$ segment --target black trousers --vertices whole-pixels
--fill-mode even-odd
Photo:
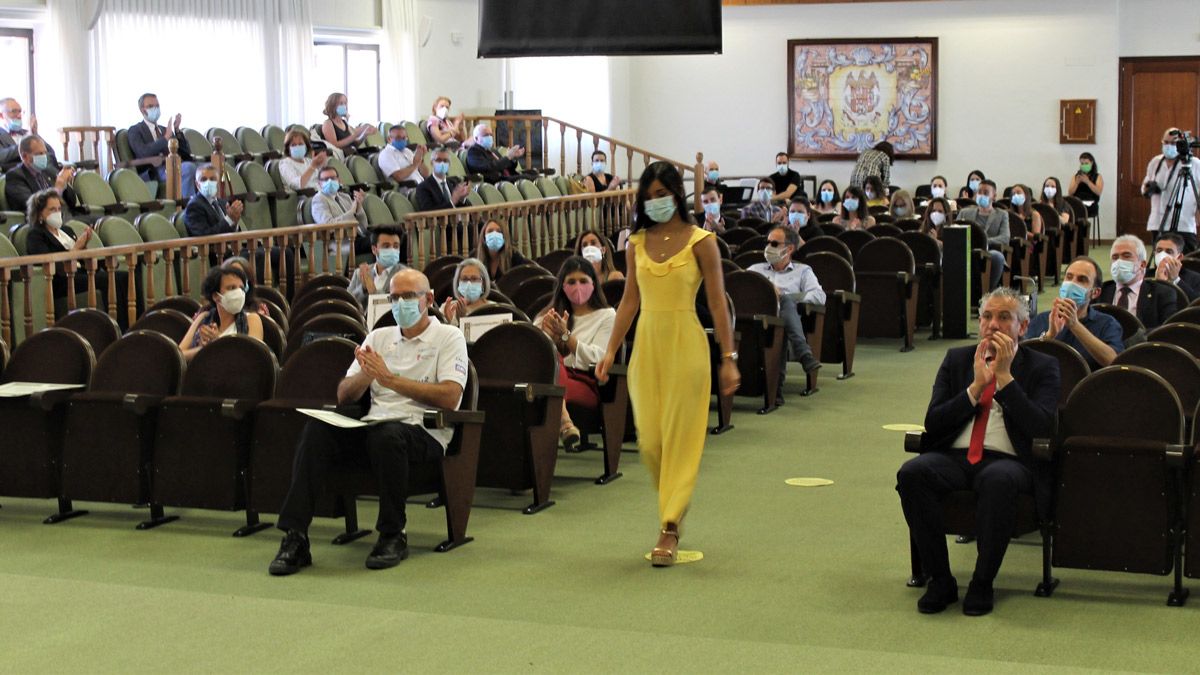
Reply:
[[[354,429],[342,429],[314,420],[306,423],[295,457],[291,484],[277,523],[278,529],[307,531],[323,489],[327,472],[335,463],[370,469],[376,477],[380,500],[376,528],[382,535],[394,535],[403,531],[406,523],[405,509],[410,464],[432,461],[444,455],[441,445],[420,426],[399,422],[385,422]]]
[[[989,583],[996,577],[1015,527],[1017,494],[1032,493],[1034,480],[1032,471],[1015,458],[988,450],[979,464],[972,465],[967,461],[965,449],[943,452],[927,452],[905,463],[897,473],[897,488],[905,517],[925,572],[935,579],[950,576],[945,527],[942,522],[940,499],[951,491],[973,490],[977,495],[976,524],[977,559],[974,579]]]

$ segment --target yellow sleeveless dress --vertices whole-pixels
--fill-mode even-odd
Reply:
[[[644,250],[645,232],[631,234],[628,241],[635,246],[635,258],[640,299],[640,311],[629,370],[628,382],[641,458],[648,468],[658,493],[660,524],[679,523],[687,509],[695,485],[706,435],[711,384],[709,345],[695,310],[695,299],[703,277],[692,247],[712,233],[696,227],[682,251],[661,262],[652,260]]]

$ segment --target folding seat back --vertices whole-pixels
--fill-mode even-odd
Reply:
[[[1118,354],[1112,365],[1140,366],[1160,376],[1170,384],[1179,398],[1184,414],[1187,419],[1185,439],[1191,437],[1191,431],[1194,427],[1192,417],[1200,400],[1200,363],[1195,355],[1176,345],[1157,342],[1146,342],[1131,347]]]
[[[914,217],[904,217],[896,220],[894,224],[901,232],[919,231],[921,224],[920,218]]]
[[[504,195],[493,184],[484,183],[479,186],[478,192],[483,199],[485,203],[489,205],[501,203],[505,201]]]
[[[786,356],[787,345],[784,322],[779,315],[779,301],[774,286],[767,278],[755,272],[741,271],[725,275],[725,289],[736,307],[735,328],[740,335],[738,346],[739,358],[737,363],[742,381],[737,394],[744,396],[762,396],[764,403],[759,414],[771,413],[777,406],[776,399],[781,366]]]
[[[1109,315],[1116,319],[1122,328],[1122,340],[1127,347],[1145,340],[1145,328],[1137,317],[1129,311],[1112,304],[1100,303],[1093,303],[1092,308],[1099,312]]]
[[[572,249],[557,249],[546,254],[538,258],[536,262],[552,274],[557,275],[563,264],[569,258],[576,254]]]
[[[1058,405],[1060,410],[1064,407],[1071,393],[1077,385],[1091,373],[1089,365],[1075,349],[1063,342],[1051,338],[1025,340],[1020,343],[1020,349],[1028,349],[1054,357],[1059,361],[1060,375],[1060,394]]]
[[[277,513],[283,502],[290,484],[294,457],[303,428],[310,418],[298,412],[298,408],[320,408],[337,405],[337,388],[354,358],[357,344],[345,339],[333,337],[316,340],[295,351],[285,364],[280,374],[273,397],[259,404],[255,413],[254,446],[251,456],[251,490],[249,508],[257,512]],[[330,503],[322,503],[319,514],[336,517],[343,514]]]
[[[246,127],[238,127],[235,131],[235,138],[245,152],[249,153],[257,159],[261,161],[267,159],[277,159],[282,156],[281,151],[274,151],[269,145],[266,139],[256,130]]]
[[[479,486],[519,490],[534,489],[534,500],[523,512],[532,513],[552,505],[550,491],[556,459],[564,389],[558,381],[559,369],[556,349],[547,336],[539,329],[528,323],[508,323],[492,328],[470,347],[471,359],[480,375],[479,407],[486,414],[477,480]]]
[[[896,238],[906,243],[913,255],[917,273],[920,280],[916,318],[916,326],[932,326],[931,340],[940,336],[941,296],[941,250],[937,242],[931,236],[915,231],[902,231]]]
[[[516,182],[516,186],[525,200],[541,200],[543,195],[535,184],[527,179],[521,179]]]
[[[133,205],[125,205],[118,201],[112,189],[98,173],[87,171],[82,171],[75,176],[72,186],[82,203],[93,216],[112,215],[130,215],[136,214],[137,210]]]
[[[0,428],[4,429],[4,443],[0,445],[0,495],[34,498],[58,498],[61,494],[61,453],[67,399],[74,390],[58,390],[28,396],[0,398]],[[87,340],[73,331],[61,328],[48,328],[25,338],[15,349],[0,378],[1,383],[30,382],[87,386],[96,360]],[[69,502],[60,502],[59,513],[50,518],[56,520],[74,515]]]
[[[826,235],[807,240],[792,257],[797,260],[805,261],[808,256],[822,252],[834,254],[842,258],[848,264],[853,264],[853,256],[848,246],[836,237]]]
[[[1057,462],[1055,534],[1053,540],[1053,562],[1055,566],[1166,575],[1171,572],[1180,551],[1179,530],[1183,519],[1177,471],[1168,466],[1171,455],[1181,455],[1185,419],[1178,396],[1164,378],[1138,366],[1109,366],[1090,375],[1075,388],[1060,416]]]
[[[182,314],[186,317],[193,317],[201,308],[200,302],[189,296],[178,295],[158,300],[147,312],[147,316],[150,312],[168,309],[174,310]]]
[[[274,125],[267,125],[262,128],[261,134],[265,139],[270,150],[283,154],[286,150],[284,147],[285,133],[281,127]]]
[[[214,127],[209,129],[206,135],[207,138],[214,148],[217,146],[219,140],[223,152],[226,158],[233,163],[236,163],[253,159],[253,155],[244,150],[234,134],[222,128],[218,128]]]
[[[768,247],[768,236],[756,233],[756,236],[747,239],[738,247],[739,253],[748,252],[762,253]]]
[[[1155,328],[1147,334],[1147,340],[1163,342],[1178,345],[1194,355],[1200,355],[1200,325],[1172,322]]]
[[[63,453],[63,495],[70,499],[135,504],[149,501],[150,464],[158,406],[162,398],[179,394],[185,369],[184,358],[177,344],[162,334],[148,331],[132,331],[115,343],[98,359],[88,391],[72,397],[68,405]],[[96,443],[97,436],[105,439],[103,443]]]
[[[853,376],[853,364],[858,332],[861,298],[856,291],[856,275],[849,262],[839,254],[819,251],[806,255],[804,260],[813,270],[827,297],[824,326],[824,331],[821,337],[821,352],[816,354],[823,363],[841,363],[844,368],[839,380]]]
[[[1195,325],[1200,325],[1200,306],[1183,306],[1183,309],[1181,309],[1167,319],[1169,323],[1185,323]]]
[[[298,329],[311,318],[326,314],[339,314],[359,323],[364,321],[364,312],[356,301],[333,297],[308,301],[306,296],[304,304],[298,303],[294,305],[292,313],[289,317],[289,322],[293,329]]]
[[[873,337],[903,337],[902,351],[912,350],[919,282],[915,275],[916,268],[913,254],[902,241],[890,237],[868,240],[855,254],[854,272],[863,304],[858,336]],[[842,234],[843,240],[858,230]]]
[[[381,179],[376,170],[368,160],[361,156],[354,155],[347,158],[346,165],[350,171],[354,179],[355,184],[366,186],[366,189],[378,194],[381,185],[389,182]]]
[[[530,318],[527,314],[517,307],[500,301],[494,301],[470,311],[467,316],[475,317],[493,315],[508,314],[512,314],[514,321],[530,322]]]
[[[56,322],[55,327],[71,330],[77,333],[86,340],[91,347],[94,355],[101,357],[109,347],[120,338],[121,332],[115,320],[106,313],[96,309],[82,308],[74,310]]]
[[[343,161],[335,157],[331,156],[327,161],[326,168],[333,168],[337,173],[339,181],[345,190],[355,188],[362,189],[358,182],[351,171]]]
[[[290,304],[282,292],[277,288],[260,284],[255,284],[253,288],[253,294],[256,299],[268,301],[272,303],[283,311],[285,316],[289,311]]]
[[[314,289],[325,286],[339,286],[343,288],[347,288],[349,284],[349,278],[343,275],[333,274],[319,274],[308,279],[292,297],[292,304],[296,303],[308,292]]]
[[[293,354],[311,341],[326,337],[339,337],[347,339],[357,344],[361,344],[365,339],[368,332],[361,320],[357,320],[344,315],[332,314],[321,314],[305,320],[303,323],[292,323],[287,342],[288,349],[285,358],[289,358]]]
[[[466,201],[469,206],[482,206],[486,205],[483,199],[474,191],[469,191],[466,196]],[[558,219],[557,214],[553,218]]]
[[[263,341],[268,347],[279,363],[283,362],[286,355],[286,339],[284,329],[274,319],[269,316],[259,316],[262,324],[263,337]]]
[[[253,411],[259,403],[270,398],[274,389],[277,369],[275,357],[264,343],[245,335],[232,335],[215,340],[199,351],[188,366],[180,396],[166,398],[162,403],[155,438],[153,458],[152,502],[168,506],[229,510],[244,510],[250,488],[247,478],[253,425]],[[268,526],[259,522],[257,512],[247,510],[246,526],[236,531],[234,536],[245,536]]]
[[[534,183],[543,197],[559,197],[564,195],[549,177],[543,175],[538,177]]]
[[[759,236],[758,231],[750,227],[746,227],[739,224],[737,227],[727,229],[720,237],[727,244],[733,249],[739,249],[743,241]]]
[[[177,344],[182,341],[190,327],[194,313],[187,314],[169,307],[147,312],[130,327],[130,332],[139,330],[157,332],[162,334],[169,338]]]
[[[107,247],[140,245],[144,243],[136,228],[126,219],[118,216],[109,216],[101,219],[95,228],[96,233],[101,242]],[[117,269],[126,272],[129,268],[127,256],[120,256],[117,262]],[[143,262],[142,256],[138,256],[136,260],[139,268]]]
[[[898,237],[903,231],[902,229],[888,222],[882,222],[868,229],[868,232],[877,238],[882,237]]]
[[[839,240],[846,244],[850,250],[853,257],[857,258],[858,253],[867,243],[876,239],[875,235],[864,230],[846,230],[836,235]]]
[[[533,277],[522,282],[511,295],[514,305],[521,309],[529,316],[535,316],[547,306],[549,300],[548,296],[553,293],[557,285],[557,280],[551,275]]]
[[[323,300],[340,300],[358,309],[359,304],[356,298],[345,288],[338,286],[326,286],[316,288],[300,297],[291,305],[290,317],[299,316],[303,311],[314,303]]]
[[[374,227],[388,225],[393,225],[397,222],[391,211],[384,201],[384,200],[375,194],[367,193],[364,198],[363,203],[364,211],[367,217],[368,225]]]
[[[417,145],[429,145],[430,143],[420,126],[413,122],[403,122],[410,144]]]
[[[206,162],[210,160],[214,150],[212,144],[205,136],[195,129],[183,128],[182,131],[194,159],[198,162]],[[227,157],[230,150],[227,146],[224,151]]]
[[[534,277],[553,276],[546,269],[535,263],[522,264],[511,268],[498,279],[493,281],[493,285],[511,298],[519,286],[525,281]]]
[[[524,201],[526,198],[520,190],[512,183],[504,182],[498,184],[498,188],[507,202],[515,202]]]
[[[398,223],[402,223],[406,215],[415,211],[415,208],[409,199],[402,193],[395,191],[387,192],[385,202],[391,213],[394,222]]]
[[[150,192],[146,184],[132,169],[118,168],[109,175],[108,183],[117,201],[128,204],[136,205],[139,211],[144,212],[164,211],[171,212],[175,209],[176,203],[171,200],[157,200]]]
[[[732,262],[738,269],[726,272],[727,275],[738,271],[747,270],[753,265],[764,262],[765,258],[762,249],[757,250],[742,250],[735,256]]]
[[[423,273],[430,277],[442,269],[449,268],[453,269],[464,259],[460,256],[450,254],[439,257],[426,264]]]
[[[263,165],[257,162],[243,162],[236,168],[247,190],[257,195],[265,195],[271,218],[271,224],[275,227],[292,227],[298,224],[297,209],[299,201],[298,194],[290,190],[278,188],[274,180]]]

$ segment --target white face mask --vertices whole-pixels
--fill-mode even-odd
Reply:
[[[1161,251],[1156,253],[1154,259],[1156,267],[1162,265],[1163,261],[1168,258],[1174,258],[1171,254],[1165,251]]]
[[[53,230],[57,230],[61,228],[63,224],[62,215],[61,211],[49,214],[46,219],[46,225]]]
[[[946,190],[945,187],[939,186],[931,186],[931,194],[933,198],[944,198]]]
[[[946,220],[946,216],[945,213],[938,211],[934,211],[929,214],[930,222],[936,226],[940,226],[944,224]]]
[[[603,258],[603,251],[600,247],[594,246],[583,246],[581,253],[582,257],[594,264],[600,263]]]
[[[1043,193],[1047,199],[1051,199],[1055,197],[1057,193],[1057,189],[1052,186],[1047,186],[1043,188]]]
[[[448,107],[443,105],[444,106],[438,106],[436,110],[437,117],[444,120],[448,113]]]
[[[238,314],[243,310],[246,298],[244,290],[239,288],[227,291],[220,296],[220,303],[222,308],[229,314]]]

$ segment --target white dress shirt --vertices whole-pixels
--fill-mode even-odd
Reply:
[[[615,309],[608,307],[594,310],[587,315],[575,315],[571,332],[576,341],[576,351],[564,358],[564,364],[569,368],[580,370],[592,370],[605,355],[615,320]],[[535,320],[534,324],[540,328],[545,315],[541,314]]]
[[[380,171],[391,180],[394,173],[405,169],[413,165],[414,154],[411,149],[398,150],[389,143],[384,149],[380,151],[378,162]],[[414,180],[410,175],[409,180]]]
[[[795,296],[797,302],[824,305],[826,301],[826,295],[811,267],[802,263],[792,261],[782,270],[777,270],[767,262],[759,263],[750,266],[748,270],[762,275],[772,282],[781,296]]]
[[[1164,211],[1172,205],[1167,203],[1180,178],[1181,163],[1177,159],[1170,168],[1161,154],[1153,158],[1148,165],[1143,185],[1154,180],[1161,189],[1161,193],[1151,196],[1151,209],[1147,224],[1148,231],[1157,231],[1162,220]],[[1196,226],[1197,204],[1194,192],[1186,187],[1177,231],[1196,234],[1197,230]],[[1191,168],[1192,177],[1198,181],[1197,185],[1200,186],[1200,158],[1192,157]],[[1165,227],[1169,228],[1173,214],[1167,216]]]

